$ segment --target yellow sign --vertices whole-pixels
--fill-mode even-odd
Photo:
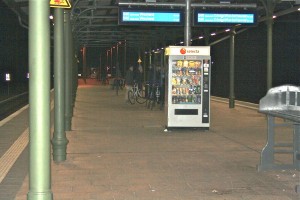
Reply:
[[[61,8],[71,8],[71,3],[70,5],[69,0],[50,0],[50,7]]]

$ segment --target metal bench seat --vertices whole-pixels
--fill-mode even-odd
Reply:
[[[266,114],[267,118],[268,135],[267,142],[266,146],[262,149],[260,163],[258,166],[258,171],[274,170],[279,169],[279,170],[292,169],[300,169],[300,126],[300,87],[295,86],[291,85],[285,85],[270,89],[264,97],[260,100],[259,107],[259,112]],[[287,143],[275,142],[275,128],[279,126],[291,126],[293,129],[293,141]],[[275,154],[279,153],[293,154],[293,158],[292,163],[285,164],[287,163],[280,164],[275,162]],[[276,122],[274,118],[280,118],[284,119],[283,122]]]

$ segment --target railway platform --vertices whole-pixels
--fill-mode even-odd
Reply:
[[[67,147],[67,160],[60,163],[52,162],[52,190],[54,199],[61,200],[226,200],[300,200],[300,194],[295,192],[295,186],[300,184],[300,172],[293,170],[286,170],[257,172],[257,166],[260,160],[260,153],[266,143],[267,131],[266,117],[253,109],[237,106],[233,109],[229,109],[227,104],[212,99],[211,106],[211,125],[209,131],[194,129],[174,129],[164,133],[164,112],[158,109],[149,110],[143,105],[131,105],[124,103],[124,90],[118,95],[108,86],[99,85],[94,79],[79,83],[72,122],[72,131],[66,132],[69,143]],[[0,129],[0,169],[0,200],[25,200],[28,190],[28,110],[26,107],[9,120],[2,122]],[[282,127],[282,134],[277,137],[289,140],[292,135],[287,128]],[[276,158],[276,162],[287,162],[289,158],[284,155]],[[7,171],[5,164],[11,163]]]

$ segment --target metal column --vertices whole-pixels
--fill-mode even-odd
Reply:
[[[54,161],[59,162],[66,160],[66,152],[68,140],[67,141],[64,124],[65,98],[65,87],[64,83],[65,81],[64,58],[64,26],[63,22],[64,18],[64,9],[59,8],[55,8],[54,13],[54,20],[55,24],[54,29],[54,81],[55,103],[55,109],[54,130],[52,142],[53,148],[53,157]]]
[[[65,131],[69,131],[71,130],[72,110],[72,69],[73,59],[72,40],[73,40],[71,30],[70,15],[70,11],[65,10],[64,13],[64,22],[65,20],[64,29],[64,34],[65,54],[65,104]]]
[[[51,178],[50,139],[51,141],[50,134],[50,45],[49,0],[29,0],[29,71],[30,75],[29,84],[29,124],[30,128],[29,149],[29,191],[27,195],[27,200],[52,200],[53,198],[51,187]]]
[[[127,67],[127,44],[125,39],[124,48],[124,67],[123,65],[124,69],[123,67],[124,73],[124,78],[126,73]]]
[[[72,112],[73,114],[73,109],[75,105],[77,91],[78,85],[78,61],[77,50],[76,52],[74,48],[74,50],[73,69],[73,83],[72,87],[73,91],[72,96],[73,97],[72,102]]]
[[[190,46],[191,42],[191,0],[186,0],[185,13],[185,18],[184,35],[184,42],[185,46]]]
[[[234,77],[235,67],[235,35],[236,33],[234,28],[231,32],[230,37],[230,55],[229,76],[229,108],[234,108],[235,106],[235,98],[234,83],[235,75]]]
[[[273,0],[267,0],[267,18],[266,22],[267,26],[267,89],[268,91],[271,87],[272,88],[272,59],[273,51],[272,53],[273,43],[272,44],[273,36],[273,12],[275,5],[273,2]]]
[[[82,50],[82,57],[83,71],[83,75],[84,81],[86,84],[87,73],[86,58],[86,47],[83,47]]]

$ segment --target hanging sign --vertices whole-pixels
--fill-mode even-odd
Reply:
[[[69,0],[50,0],[50,7],[61,8],[71,8],[71,3],[70,5]]]

